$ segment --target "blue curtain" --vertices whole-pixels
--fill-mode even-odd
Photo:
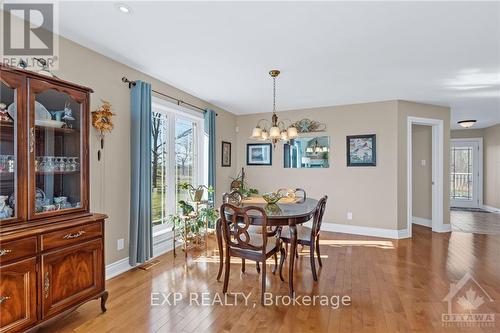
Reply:
[[[215,190],[216,174],[216,114],[215,110],[207,109],[204,115],[204,119],[205,125],[204,127],[205,133],[208,137],[208,185],[213,187]],[[214,198],[215,194],[215,191],[209,194],[209,201],[213,204],[215,204]]]
[[[144,262],[151,258],[153,253],[151,201],[151,185],[152,181],[151,174],[151,106],[152,102],[151,93],[151,84],[140,81],[136,81],[136,85],[131,90],[131,188],[130,211],[130,224],[129,261],[131,265]]]

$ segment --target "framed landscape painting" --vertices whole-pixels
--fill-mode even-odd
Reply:
[[[363,135],[347,136],[346,140],[347,162],[347,166],[376,166],[376,134],[371,134],[369,135]]]
[[[221,166],[224,167],[230,167],[231,165],[231,144],[230,142],[222,141],[222,147],[221,162]]]
[[[247,165],[262,166],[267,166],[272,165],[272,145],[265,143],[261,143],[257,144],[247,144]]]

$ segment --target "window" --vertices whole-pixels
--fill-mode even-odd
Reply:
[[[178,200],[188,200],[188,195],[177,186],[182,182],[187,182],[193,185],[204,184],[206,179],[204,169],[205,144],[206,140],[203,131],[203,114],[182,108],[159,99],[153,97],[152,112],[152,148],[151,152],[152,184],[152,213],[153,235],[155,236],[169,231],[171,227],[168,223],[169,215],[178,213]]]
[[[165,223],[167,219],[167,176],[168,176],[167,171],[168,157],[167,153],[168,141],[168,117],[166,113],[152,111],[152,116],[152,154],[151,158],[152,164],[152,220],[153,226]]]
[[[451,199],[459,199],[472,200],[473,186],[473,161],[473,147],[451,147],[451,170],[450,174],[451,180]]]

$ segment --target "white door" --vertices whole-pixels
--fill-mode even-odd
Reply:
[[[463,207],[476,208],[481,206],[482,202],[482,185],[481,181],[482,177],[482,139],[451,139],[450,170],[450,185],[451,207]]]

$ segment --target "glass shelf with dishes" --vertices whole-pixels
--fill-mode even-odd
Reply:
[[[54,89],[44,89],[35,94],[34,112],[34,131],[33,135],[34,155],[34,178],[36,190],[34,207],[36,215],[56,211],[73,209],[81,207],[82,189],[82,175],[80,166],[82,153],[81,116],[81,104],[68,94]]]
[[[17,188],[17,167],[16,163],[17,155],[17,147],[16,143],[17,135],[17,124],[15,111],[9,111],[8,106],[16,103],[17,95],[16,87],[8,81],[8,77],[2,77],[0,88],[0,220],[6,220],[16,218],[16,209],[14,197],[16,196]]]

